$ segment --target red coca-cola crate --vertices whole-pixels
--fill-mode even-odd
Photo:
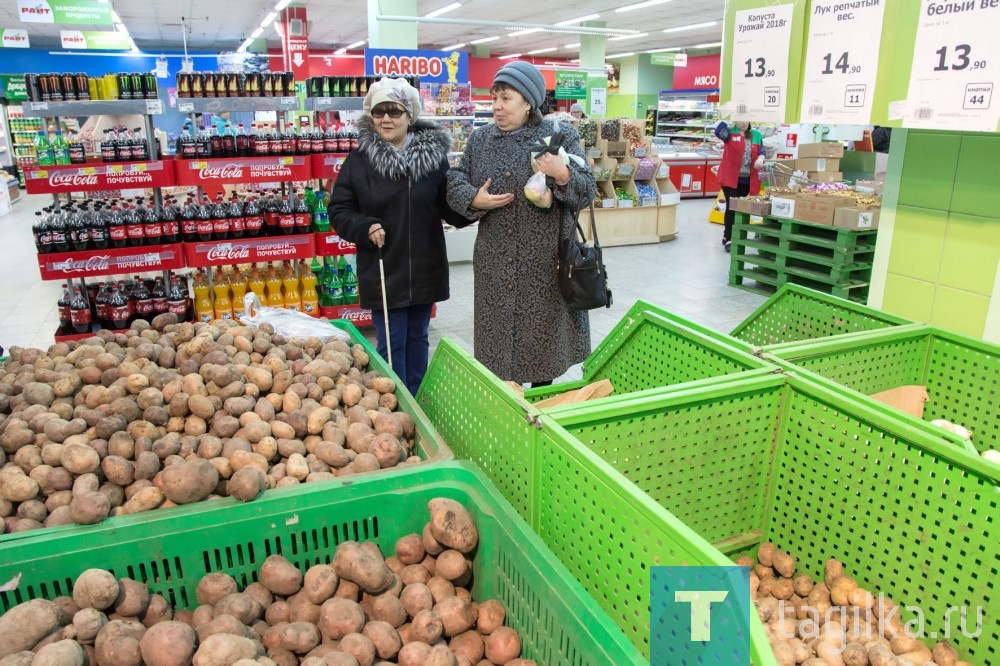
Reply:
[[[183,247],[181,243],[138,247],[114,248],[76,252],[54,253],[37,255],[40,273],[43,280],[64,280],[70,278],[97,277],[107,275],[177,270],[185,266]]]
[[[80,341],[95,336],[99,328],[96,328],[94,331],[80,334],[75,332],[64,332],[64,329],[58,328],[54,336],[54,341],[57,343],[61,343],[75,341]]]
[[[65,165],[44,167],[32,167],[25,170],[25,183],[28,193],[33,194],[67,193],[81,191],[104,191],[125,189],[170,187],[176,185],[176,177],[173,160],[163,161],[137,162],[110,164]]]
[[[304,181],[309,180],[312,176],[311,164],[309,156],[276,156],[270,157],[226,158],[199,160],[175,160],[177,173],[176,179],[178,185],[189,186],[271,182]]]
[[[352,322],[356,327],[368,327],[372,326],[372,311],[369,309],[363,309],[355,305],[349,306],[341,306],[333,308],[334,312],[330,319],[345,319]]]
[[[356,247],[354,244],[344,240],[337,235],[336,232],[317,232],[315,236],[316,252],[316,256],[332,256],[351,255],[356,254]]]
[[[210,267],[249,263],[306,259],[316,256],[314,234],[292,235],[222,241],[184,243],[184,249],[187,267]]]
[[[347,157],[347,153],[326,153],[311,155],[312,169],[313,178],[328,179],[335,181],[339,174],[342,164]]]

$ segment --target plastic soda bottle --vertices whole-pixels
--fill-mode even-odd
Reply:
[[[282,280],[276,271],[273,265],[269,265],[266,279],[265,279],[267,298],[267,305],[273,307],[284,308],[285,304],[284,297],[282,293]]]
[[[301,295],[302,307],[302,311],[309,315],[317,318],[320,316],[319,307],[319,297],[316,289],[317,277],[312,271],[309,265],[303,261],[300,265],[300,272],[302,288]]]
[[[348,263],[346,276],[343,281],[343,287],[344,301],[345,305],[354,305],[359,303],[359,293],[357,279],[352,267]]]
[[[34,142],[36,154],[36,159],[38,166],[51,166],[55,165],[55,157],[53,149],[44,131],[39,130]]]
[[[244,310],[243,300],[248,288],[248,281],[246,277],[237,266],[230,279],[230,284],[232,295],[232,306],[234,311],[234,315]]]
[[[210,289],[203,271],[199,271],[195,278],[192,286],[195,296],[195,313],[197,321],[208,323],[214,318],[215,314],[213,305],[209,295]]]
[[[230,282],[228,277],[223,273],[221,268],[219,268],[216,275],[214,287],[215,298],[214,301],[214,308],[215,318],[220,319],[232,319],[233,315],[232,302],[230,298]]]
[[[292,270],[288,270],[283,277],[285,305],[287,309],[301,312],[303,309],[299,279]]]
[[[268,301],[266,293],[265,281],[258,267],[254,266],[247,282],[248,289],[255,294],[262,305],[266,305]]]

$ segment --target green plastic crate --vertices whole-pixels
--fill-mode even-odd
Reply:
[[[986,623],[979,638],[949,637],[966,660],[982,664],[1000,663],[1000,593],[995,586],[1000,574],[1000,551],[995,540],[1000,468],[934,436],[927,427],[899,417],[893,409],[846,394],[841,387],[801,377],[756,377],[730,386],[703,387],[596,406],[574,405],[556,409],[542,419],[558,421],[571,441],[612,466],[624,478],[728,556],[740,555],[767,539],[798,558],[800,572],[821,578],[824,560],[835,556],[865,588],[881,591],[896,602],[922,608],[929,631],[941,634],[949,606],[982,606]],[[557,478],[538,487],[539,496],[561,499],[564,485]],[[567,464],[542,444],[540,469]],[[560,435],[546,423],[551,439]],[[559,542],[546,539],[558,554]]]
[[[924,385],[931,399],[925,404],[924,417],[926,421],[944,419],[963,426],[973,432],[972,445],[980,452],[1000,448],[1000,346],[980,341],[934,327],[920,325],[886,330],[834,339],[776,346],[768,351],[776,359],[783,359],[793,367],[815,373],[866,395],[870,395],[904,385]]]
[[[451,462],[432,469],[407,470],[327,485],[284,489],[247,504],[226,500],[185,507],[167,517],[156,513],[132,516],[87,530],[80,529],[60,536],[43,535],[0,546],[0,581],[22,574],[18,590],[0,594],[0,607],[4,610],[30,598],[48,598],[71,593],[72,580],[86,568],[106,568],[119,577],[131,577],[146,583],[178,608],[196,607],[195,588],[200,577],[213,572],[227,572],[243,587],[256,580],[259,566],[270,554],[281,554],[303,570],[315,564],[331,562],[336,545],[346,540],[374,541],[388,554],[399,537],[420,531],[428,519],[427,502],[434,497],[449,497],[469,508],[479,528],[480,542],[474,558],[474,598],[497,598],[507,607],[507,623],[521,633],[524,656],[541,664],[594,665],[647,663],[552,554],[473,465]]]
[[[613,395],[624,395],[644,390],[676,386],[692,382],[722,378],[730,379],[737,375],[746,376],[756,373],[774,371],[774,366],[753,356],[726,337],[639,300],[622,318],[616,326],[583,363],[583,378],[579,381],[525,390],[525,399],[532,402],[603,379],[610,380],[614,388]]]
[[[458,458],[474,461],[639,650],[648,658],[650,621],[649,567],[656,565],[689,565],[722,566],[731,563],[696,533],[624,479],[594,453],[578,445],[557,426],[546,427],[544,414],[497,379],[495,375],[447,338],[438,345],[417,399]],[[773,664],[761,624],[752,624],[754,663],[763,666]],[[590,403],[615,404],[616,399],[608,398]]]
[[[752,346],[761,347],[784,343],[881,329],[915,323],[909,320],[876,310],[857,303],[793,284],[787,284],[782,287],[743,322],[729,334]]]

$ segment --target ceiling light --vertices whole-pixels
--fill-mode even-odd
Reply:
[[[573,59],[569,61],[572,63],[579,63],[580,61],[580,59]]]
[[[580,42],[576,42],[578,43],[567,44],[563,47],[566,48],[571,49],[580,48],[581,44]]]
[[[432,11],[425,15],[426,18],[431,18],[439,16],[459,8],[463,5],[459,2],[454,2],[440,8],[436,10]]]
[[[346,53],[347,49],[345,48],[341,48],[334,51],[334,55],[343,55]]]
[[[494,41],[499,40],[501,36],[490,36],[492,37],[483,38],[475,40],[471,40],[471,44],[475,45]]]
[[[354,49],[359,47],[365,44],[367,40],[361,40],[354,43],[350,44],[345,47],[347,49]]]
[[[274,11],[281,11],[287,7],[291,2],[293,0],[280,0],[276,6]]]
[[[271,12],[266,16],[260,24],[262,28],[267,28],[274,21],[277,16],[277,12]]]
[[[680,51],[682,47],[672,47],[670,48],[664,48],[648,50],[644,51],[644,53],[654,53],[671,52]]]
[[[711,22],[706,22],[664,29],[662,33],[670,33],[710,27],[717,25],[717,21],[709,21]]]
[[[555,23],[556,26],[564,26],[571,25],[587,21],[599,19],[600,15],[599,13],[595,13],[584,16],[576,18],[566,20]]]
[[[454,25],[488,27],[505,30],[540,30],[549,32],[606,36],[618,36],[636,34],[640,30],[630,29],[606,28],[587,26],[561,26],[548,24],[474,19],[453,19],[445,17],[428,18],[420,16],[377,14],[375,20],[386,22],[421,23],[431,23],[445,25]]]
[[[244,41],[237,51],[241,52],[245,52],[253,40],[252,38],[248,38],[248,39]]]
[[[689,48],[709,48],[718,47],[722,46],[722,42],[721,41],[717,42],[705,43],[695,45]]]
[[[464,47],[467,45],[464,43],[460,43],[456,44],[444,47],[440,50],[446,51],[449,51],[459,49]]]
[[[521,53],[518,53],[514,54],[510,54],[502,56],[501,56],[497,59],[512,59],[521,57]]]
[[[534,55],[556,51],[558,47],[548,47],[527,52],[528,55]]]
[[[262,34],[264,29],[259,27],[250,35],[250,39],[255,39],[259,38]]]
[[[671,0],[645,0],[645,1],[617,8],[614,12],[619,13],[627,12],[665,3]]]
[[[618,41],[648,36],[648,33],[637,33],[639,34],[614,37],[610,37],[607,41]]]
[[[623,58],[635,55],[634,52],[627,52],[623,53],[607,55],[605,59]]]
[[[120,17],[117,13],[116,11],[112,10],[112,16],[113,22],[117,24],[121,24],[122,22],[121,18]]]
[[[522,30],[514,32],[508,34],[509,37],[517,37],[529,34],[544,31],[540,28],[533,28],[531,29]]]

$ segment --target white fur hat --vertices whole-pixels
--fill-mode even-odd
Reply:
[[[403,79],[382,78],[369,87],[363,106],[364,112],[370,115],[373,108],[383,103],[394,103],[405,109],[410,117],[410,123],[415,122],[420,112],[420,93]]]

